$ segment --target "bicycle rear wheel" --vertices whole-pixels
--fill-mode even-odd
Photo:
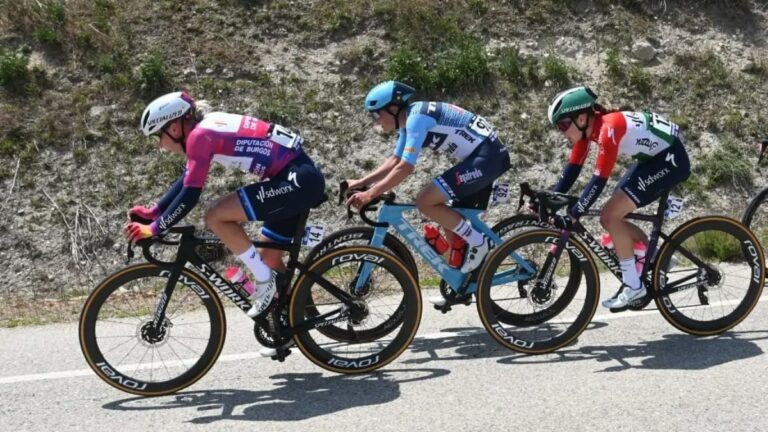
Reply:
[[[746,209],[742,218],[742,223],[750,229],[757,238],[764,250],[768,247],[768,202],[768,187],[762,191],[750,201]]]
[[[760,297],[764,285],[765,261],[763,250],[754,234],[739,222],[725,217],[711,216],[690,220],[676,229],[662,247],[653,274],[654,287],[657,291],[656,303],[664,318],[681,331],[695,335],[705,336],[721,333],[737,325],[752,311]]]
[[[103,381],[125,392],[145,396],[158,396],[176,392],[194,383],[207,373],[218,357],[224,344],[226,328],[224,312],[217,296],[208,283],[190,270],[184,268],[170,298],[162,296],[172,272],[152,264],[140,264],[128,267],[108,277],[95,288],[84,305],[79,322],[79,334],[81,349],[89,365]],[[158,331],[151,325],[159,303],[166,302],[166,314],[161,327]]]
[[[367,372],[383,367],[401,354],[413,340],[420,323],[422,306],[420,293],[415,280],[405,264],[393,255],[380,249],[364,246],[350,246],[340,248],[321,256],[311,264],[308,271],[322,277],[340,289],[354,285],[361,265],[371,266],[369,285],[365,292],[352,297],[355,311],[351,312],[350,308],[305,274],[301,275],[293,289],[289,309],[289,321],[292,328],[311,326],[308,330],[299,332],[293,337],[296,344],[306,357],[319,366],[331,371],[348,374]],[[334,333],[330,338],[327,331],[330,326],[334,326]],[[388,328],[386,333],[375,329]],[[322,321],[317,322],[319,316],[323,316]],[[338,337],[341,331],[344,337]]]
[[[599,282],[596,265],[585,247],[577,241],[569,241],[554,269],[552,281],[544,295],[536,292],[538,272],[543,266],[551,248],[559,236],[558,230],[536,229],[525,232],[503,243],[492,252],[479,277],[477,295],[477,308],[484,326],[495,340],[509,349],[528,354],[539,354],[551,352],[570,343],[586,328],[595,312],[599,296]],[[492,280],[499,275],[517,271],[524,272],[515,254],[536,270],[529,278],[509,283],[496,283]],[[527,295],[520,296],[521,288]]]

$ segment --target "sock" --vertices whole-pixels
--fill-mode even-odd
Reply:
[[[258,252],[252,244],[251,247],[243,253],[238,256],[240,260],[244,263],[255,277],[255,283],[263,283],[271,279],[271,269],[262,261]]]
[[[463,239],[471,246],[478,246],[482,244],[485,236],[480,232],[474,229],[469,221],[463,218],[456,227],[452,231]]]
[[[620,260],[620,265],[622,272],[622,279],[624,284],[628,285],[631,289],[636,290],[640,289],[640,280],[637,271],[636,266],[636,262],[634,257],[624,260]]]

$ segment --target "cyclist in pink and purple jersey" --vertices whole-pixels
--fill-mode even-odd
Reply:
[[[145,135],[158,137],[160,147],[186,157],[186,170],[153,207],[135,206],[128,212],[153,222],[147,225],[131,221],[123,227],[124,236],[134,241],[156,235],[179,222],[197,203],[213,162],[236,168],[255,175],[259,182],[241,188],[217,201],[205,214],[205,223],[246,265],[253,272],[256,289],[251,297],[254,305],[247,315],[254,317],[266,310],[276,291],[274,270],[283,271],[282,251],[270,249],[257,250],[241,226],[242,222],[259,220],[264,222],[259,240],[286,243],[291,242],[301,214],[323,200],[325,186],[323,174],[302,150],[303,138],[279,125],[248,116],[216,112],[203,115],[202,102],[197,103],[185,92],[175,92],[160,97],[147,106],[141,118],[140,127]]]

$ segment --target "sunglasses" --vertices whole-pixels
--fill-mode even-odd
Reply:
[[[568,130],[573,122],[574,121],[570,118],[564,118],[556,123],[557,128],[562,132],[564,132]]]

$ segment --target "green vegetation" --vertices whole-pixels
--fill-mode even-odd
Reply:
[[[739,241],[731,235],[725,232],[713,231],[707,231],[699,234],[683,243],[683,247],[689,248],[693,252],[706,259],[716,259],[722,261],[735,261],[743,258],[743,253]]]
[[[0,85],[11,91],[18,91],[19,88],[23,89],[26,84],[30,79],[31,75],[28,69],[29,59],[27,55],[20,53],[8,52],[4,50],[0,52]]]
[[[552,53],[543,60],[544,75],[544,79],[551,81],[556,88],[565,88],[571,84],[571,80],[572,70],[566,65],[564,61]]]
[[[161,53],[156,51],[151,54],[140,66],[140,83],[142,92],[148,99],[152,99],[166,93],[172,89],[172,81],[167,69],[165,56]]]
[[[717,148],[711,152],[698,159],[698,163],[693,171],[703,178],[707,188],[726,187],[740,189],[747,189],[752,187],[753,183],[753,170],[750,164],[743,156],[745,149],[738,144],[731,140],[726,140],[721,147]]]

